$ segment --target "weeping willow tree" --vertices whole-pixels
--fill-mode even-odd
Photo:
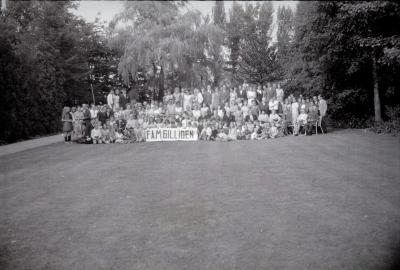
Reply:
[[[198,86],[209,77],[210,69],[213,65],[207,52],[217,44],[223,44],[223,30],[218,26],[210,23],[202,18],[200,12],[189,11],[181,15],[180,9],[185,3],[177,2],[146,1],[144,2],[125,2],[124,11],[116,16],[111,25],[111,45],[120,49],[121,55],[118,69],[124,80],[128,82],[131,76],[135,77],[138,72],[144,73],[150,78],[151,84],[156,90],[155,97],[161,100],[164,94],[165,78],[181,82],[185,86]],[[122,22],[125,26],[117,27]]]

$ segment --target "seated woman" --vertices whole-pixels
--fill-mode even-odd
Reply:
[[[94,144],[101,144],[102,142],[102,135],[100,127],[100,123],[96,123],[95,128],[91,130],[91,139],[93,143]]]
[[[105,124],[104,124],[101,130],[101,139],[102,143],[109,144],[111,142],[110,137],[110,131],[107,125]]]
[[[195,104],[197,105],[194,105],[194,108],[192,112],[193,117],[197,122],[201,116],[202,115],[200,110],[199,105]]]
[[[237,140],[238,134],[236,124],[235,122],[230,122],[229,134],[228,135],[228,140]]]
[[[209,108],[208,108],[206,103],[203,103],[202,106],[201,110],[200,108],[201,114],[202,119],[204,119],[208,118],[209,114],[210,113]]]
[[[255,121],[254,122],[254,127],[253,131],[251,135],[251,139],[253,140],[257,140],[261,138],[262,132],[262,130],[260,124],[258,120],[257,120]]]
[[[309,110],[307,118],[307,126],[306,124],[307,131],[307,135],[312,135],[314,129],[312,128],[315,127],[317,124],[317,122],[319,118],[318,115],[318,110],[316,106],[317,105],[312,104],[309,108]]]
[[[241,123],[240,122],[237,126],[237,139],[240,140],[244,140],[245,138],[244,129]]]
[[[294,134],[296,137],[299,133],[300,129],[305,128],[306,124],[307,124],[307,120],[308,116],[305,112],[305,109],[301,109],[301,112],[299,116],[297,117],[296,122],[294,126]]]
[[[272,111],[269,118],[270,121],[269,121],[271,125],[271,129],[273,130],[273,136],[270,137],[272,138],[278,137],[278,135],[283,135],[282,127],[282,123],[281,118],[276,112],[277,111],[273,110]],[[277,131],[277,134],[275,134],[275,131]]]
[[[175,111],[176,105],[174,103],[172,98],[168,100],[167,109],[167,114],[171,116],[175,115]]]
[[[178,115],[182,115],[183,111],[183,109],[181,105],[181,102],[176,102],[175,107],[175,114]]]
[[[260,115],[259,115],[258,119],[262,124],[269,121],[269,117],[265,110],[262,110]]]

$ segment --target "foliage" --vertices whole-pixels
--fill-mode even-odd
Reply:
[[[380,103],[392,105],[395,99],[399,97],[398,84],[400,86],[398,76],[392,76],[399,72],[398,58],[399,48],[400,11],[399,4],[395,2],[299,2],[295,18],[295,32],[290,59],[286,66],[288,81],[286,88],[293,92],[300,92],[310,95],[321,93],[335,102],[330,104],[332,117],[335,120],[350,119],[350,115],[358,115],[359,123],[364,123],[376,112],[376,108]],[[377,68],[375,73],[372,62],[377,59]],[[377,91],[378,95],[373,94]]]
[[[272,34],[273,8],[271,2],[263,2],[254,4],[246,3],[244,8],[240,7],[239,4],[234,4],[230,16],[230,21],[227,25],[227,31],[229,46],[231,49],[230,61],[233,72],[238,81],[247,81],[253,83],[264,83],[268,81],[279,79],[279,68],[277,58],[277,49],[272,43]]]
[[[90,72],[88,62],[91,42],[96,44],[97,40],[93,35],[92,27],[70,13],[70,9],[74,6],[71,2],[56,2],[42,1],[19,2],[9,2],[7,12],[0,17],[0,103],[0,119],[4,126],[0,132],[0,141],[10,142],[35,136],[53,133],[60,131],[60,122],[62,107],[67,104],[72,105],[76,99],[79,103],[92,100],[88,80]]]
[[[159,91],[158,96],[159,100],[163,97],[164,76],[167,80],[166,85],[173,86],[178,83],[182,86],[198,86],[215,77],[218,64],[219,48],[223,41],[224,36],[223,31],[219,26],[202,19],[200,12],[189,11],[183,14],[179,13],[180,2],[125,2],[124,11],[117,16],[111,25],[111,33],[112,37],[110,45],[121,51],[121,56],[118,69],[125,81],[131,76],[135,77],[139,72],[149,79],[153,88]],[[124,27],[118,27],[118,23],[123,22],[129,23]],[[208,76],[209,71],[213,72],[212,76]]]

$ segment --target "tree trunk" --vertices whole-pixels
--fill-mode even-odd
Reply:
[[[374,108],[375,122],[381,122],[382,120],[381,111],[381,107],[379,91],[379,87],[377,69],[377,63],[375,51],[373,51],[372,54],[372,71],[373,81],[374,101]]]
[[[163,66],[161,66],[161,68],[159,78],[159,93],[158,98],[159,102],[162,102],[163,101],[164,93],[164,73]]]

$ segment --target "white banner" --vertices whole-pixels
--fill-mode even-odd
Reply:
[[[151,128],[145,130],[146,142],[163,141],[194,141],[198,140],[198,135],[197,128]]]

